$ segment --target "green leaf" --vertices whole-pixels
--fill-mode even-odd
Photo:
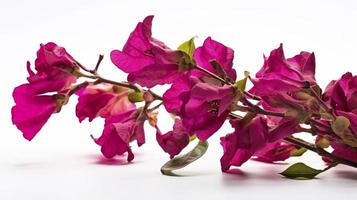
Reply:
[[[190,135],[189,140],[190,142],[196,139],[197,137],[195,134],[191,136]]]
[[[297,149],[295,149],[292,151],[291,152],[291,156],[294,157],[298,157],[304,154],[307,150],[306,148],[301,147]]]
[[[176,157],[170,160],[161,167],[161,173],[165,175],[172,176],[179,176],[172,171],[174,171],[183,168],[188,165],[195,161],[204,155],[208,147],[208,143],[205,141],[199,141],[195,148],[189,152],[185,154],[180,156],[176,156]]]
[[[247,80],[247,76],[246,78],[244,78],[236,82],[235,85],[239,90],[244,91],[246,87]]]
[[[286,170],[281,173],[280,174],[288,178],[293,179],[298,179],[303,180],[312,179],[317,175],[326,170],[320,170],[312,168],[308,166],[303,163],[299,162],[300,163],[296,163],[287,168]]]
[[[249,72],[247,71],[245,71],[244,74],[245,78],[244,78],[240,80],[235,83],[236,88],[242,91],[244,91],[246,87],[247,80],[249,76]]]
[[[193,53],[195,49],[194,37],[191,38],[191,39],[181,44],[178,48],[178,50],[179,50],[186,53],[186,54],[190,56],[191,60],[192,59]]]

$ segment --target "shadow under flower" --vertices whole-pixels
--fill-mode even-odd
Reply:
[[[282,161],[270,162],[265,162],[255,158],[251,159],[251,161],[252,161],[265,164],[270,165],[289,165],[289,163],[287,162]]]
[[[242,181],[247,182],[256,182],[257,180],[265,182],[266,181],[284,181],[284,178],[280,175],[279,175],[277,171],[268,169],[263,171],[257,172],[246,172],[241,169],[237,168],[233,168],[222,174],[222,178],[223,182],[227,185],[230,185],[235,182],[237,183],[241,183]]]
[[[90,163],[98,165],[116,166],[130,165],[134,163],[133,162],[129,162],[126,160],[126,156],[118,156],[114,158],[109,159],[104,157],[101,155],[90,155],[86,157],[92,160],[92,162]]]
[[[357,180],[357,171],[355,170],[338,170],[340,171],[336,171],[335,174],[337,177],[342,178],[353,180]]]

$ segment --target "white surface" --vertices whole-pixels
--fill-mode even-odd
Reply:
[[[132,164],[123,164],[124,157],[112,162],[101,159],[99,148],[89,138],[90,134],[100,135],[103,121],[98,120],[91,124],[87,123],[79,124],[74,114],[76,99],[72,99],[60,114],[55,114],[31,143],[22,138],[21,134],[10,122],[10,109],[13,104],[11,95],[13,87],[24,82],[26,76],[25,63],[27,59],[33,62],[39,43],[54,41],[63,46],[78,60],[89,67],[94,65],[99,53],[107,55],[99,72],[117,80],[124,80],[125,76],[110,63],[109,52],[113,49],[120,49],[138,21],[142,20],[147,14],[155,14],[153,29],[154,36],[166,42],[169,46],[174,47],[194,35],[198,35],[197,45],[208,35],[235,49],[236,55],[235,64],[240,74],[245,69],[255,73],[262,64],[262,53],[268,54],[283,41],[287,56],[293,56],[301,50],[315,51],[317,59],[317,78],[323,88],[330,79],[335,79],[348,70],[356,73],[357,31],[357,3],[353,1],[310,0],[294,1],[207,1],[119,1],[68,1],[10,1],[0,0],[0,41],[1,75],[0,125],[1,129],[0,148],[0,200],[27,199],[87,199],[185,199],[195,198],[216,199],[220,198],[251,199],[313,199],[355,199],[357,195],[357,170],[346,167],[339,167],[326,173],[311,181],[293,181],[281,178],[277,173],[288,166],[287,164],[277,165],[268,165],[251,161],[245,164],[237,174],[221,174],[219,161],[222,151],[218,141],[218,137],[230,131],[229,127],[224,128],[210,140],[210,147],[206,156],[182,171],[188,177],[168,177],[160,175],[159,168],[169,157],[161,151],[154,140],[153,133],[149,131],[147,144],[141,149],[134,148],[136,158]],[[304,160],[312,166],[321,167],[323,163],[311,153],[311,159],[304,155]],[[167,130],[172,126],[165,118],[162,129]]]

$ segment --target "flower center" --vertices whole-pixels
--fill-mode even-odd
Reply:
[[[214,116],[217,116],[219,111],[220,102],[217,100],[212,100],[214,101],[210,101],[209,104],[210,107],[208,111],[210,113]]]
[[[153,57],[154,55],[153,51],[150,49],[148,49],[144,51],[144,55],[148,56]]]

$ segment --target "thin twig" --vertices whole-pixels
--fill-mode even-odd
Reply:
[[[92,75],[88,75],[81,73],[81,76],[92,79],[96,79],[95,84],[104,83],[109,83],[115,85],[132,89],[136,91],[144,92],[146,91],[152,94],[156,101],[157,100],[162,100],[163,98],[159,95],[150,90],[146,90],[139,87],[133,84],[128,83],[124,82],[119,82],[104,78],[105,77],[101,77],[98,73],[96,73]],[[92,71],[91,73],[93,73]]]
[[[261,99],[261,98],[250,93],[246,91],[243,91],[243,94],[250,98],[254,100],[260,101]]]
[[[290,143],[294,144],[298,146],[303,147],[316,153],[320,155],[321,156],[325,156],[336,162],[347,165],[353,167],[357,168],[357,163],[350,161],[340,157],[334,155],[321,148],[319,148],[312,144],[306,142],[300,139],[291,136],[289,137],[284,138],[284,140]]]
[[[309,121],[312,126],[318,126],[323,128],[329,131],[332,131],[332,128],[331,127],[320,122],[316,120],[310,118]]]
[[[205,73],[218,80],[225,84],[230,85],[231,85],[233,84],[229,82],[220,77],[213,73],[199,66],[195,65],[194,68]]]
[[[68,96],[70,96],[74,94],[82,88],[88,86],[89,84],[90,83],[86,81],[84,82],[79,84],[74,87],[68,92]]]
[[[100,54],[96,65],[93,71],[94,71],[95,74],[97,72],[101,62],[102,62],[102,61],[104,57],[104,56]]]
[[[239,111],[248,112],[246,111],[250,112],[254,112],[253,113],[266,115],[280,117],[285,117],[285,114],[284,113],[280,113],[268,111],[264,110],[259,107],[255,105],[247,106],[242,106],[238,105],[236,106]]]
[[[74,64],[83,70],[89,73],[92,73],[92,70],[90,70],[77,61],[75,61]]]
[[[330,109],[328,105],[327,107],[327,105],[316,92],[312,87],[313,86],[308,87],[310,88],[310,90],[315,98],[316,99],[317,99],[320,104],[321,104],[325,111],[331,114],[332,113],[331,111],[331,107]]]
[[[141,91],[141,89],[135,85],[127,83],[122,82],[118,82],[104,78],[98,75],[96,76],[97,80],[96,82],[98,83],[102,82],[109,83],[114,85],[118,85],[119,86],[128,88],[132,89],[136,91]]]
[[[242,119],[243,117],[234,113],[230,112],[232,113],[229,113],[229,117],[231,117],[235,119]]]
[[[150,112],[151,112],[157,109],[162,105],[163,105],[163,102],[160,102],[159,104],[147,110]]]

